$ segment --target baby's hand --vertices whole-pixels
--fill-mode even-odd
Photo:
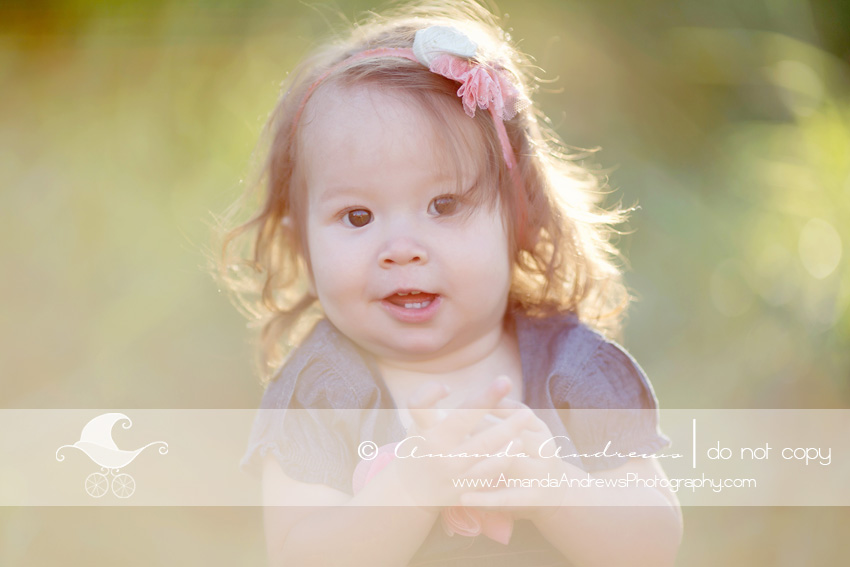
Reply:
[[[536,426],[534,412],[512,411],[497,420],[493,413],[510,409],[503,404],[511,388],[510,380],[500,376],[482,392],[469,397],[459,408],[448,410],[437,409],[436,404],[448,394],[448,389],[437,383],[426,384],[412,396],[408,405],[416,427],[397,450],[398,457],[393,463],[398,474],[418,502],[425,506],[443,506],[457,504],[463,489],[454,485],[455,479],[480,477],[480,471],[492,467],[491,461],[496,460],[482,455],[499,453],[516,441],[523,429]],[[409,456],[415,447],[415,455],[446,455],[416,458]]]
[[[560,481],[564,475],[571,476],[582,472],[559,458],[540,458],[539,448],[553,436],[547,425],[535,415],[530,421],[533,426],[520,430],[511,454],[524,453],[529,457],[509,459],[508,465],[497,468],[498,464],[488,470],[489,478],[498,479],[503,473],[505,479],[511,479],[517,483],[511,486],[501,486],[495,489],[469,489],[461,496],[461,503],[465,505],[486,508],[490,510],[499,509],[510,510],[515,516],[536,520],[544,518],[557,510],[563,500],[565,487],[542,486],[538,481],[543,479]],[[507,399],[502,401],[499,409],[494,413],[503,419],[517,413],[533,412],[528,406],[517,401]],[[531,486],[521,486],[520,481],[531,480]]]

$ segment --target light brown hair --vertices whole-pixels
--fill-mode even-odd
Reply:
[[[386,57],[363,60],[334,72],[320,85],[377,85],[415,98],[418,107],[445,133],[450,156],[461,156],[471,150],[452,126],[452,120],[474,120],[482,135],[481,158],[487,178],[479,185],[496,189],[489,195],[479,192],[477,198],[501,203],[514,265],[509,307],[540,317],[566,311],[576,313],[582,321],[610,335],[618,333],[629,298],[617,262],[619,254],[611,242],[615,224],[624,221],[626,211],[600,208],[605,192],[601,175],[578,164],[588,153],[569,154],[533,104],[504,123],[517,163],[521,187],[512,182],[490,114],[479,111],[473,119],[464,115],[456,92],[459,85],[405,59]],[[515,84],[530,100],[533,78],[527,73],[528,61],[510,45],[493,15],[474,2],[453,1],[403,7],[383,16],[374,16],[354,27],[346,38],[331,43],[307,57],[287,79],[283,93],[266,126],[269,147],[257,181],[220,219],[223,239],[217,273],[246,315],[262,327],[260,357],[261,373],[267,377],[280,364],[290,345],[296,344],[322,311],[307,291],[308,257],[304,244],[303,210],[306,190],[298,175],[299,124],[294,123],[310,86],[328,70],[358,52],[379,47],[411,47],[416,30],[433,25],[455,25],[478,42],[481,61],[497,61],[512,75]],[[259,188],[263,202],[246,222],[238,222],[239,214],[250,208],[248,196]],[[445,101],[457,105],[458,113],[445,114]],[[519,226],[517,207],[526,210],[525,226]]]

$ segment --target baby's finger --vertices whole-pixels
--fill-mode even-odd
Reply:
[[[527,424],[525,428],[530,431],[541,433],[547,430],[547,426],[533,410],[523,404],[517,402],[513,402],[518,405],[509,408],[505,407],[501,408],[495,408],[489,412],[487,418],[492,424],[497,420],[505,420],[518,413],[524,413],[527,417]]]
[[[519,410],[492,410],[483,416],[470,433],[470,435],[475,435],[490,427],[501,424],[505,420],[509,418],[518,411],[522,411],[533,414],[533,411],[524,407]],[[541,434],[548,430],[545,423],[538,418],[530,417],[525,428],[528,431]]]
[[[499,404],[512,389],[512,383],[509,377],[504,375],[500,375],[483,390],[466,399],[459,407],[470,409],[482,409],[489,410],[498,407]]]
[[[507,419],[480,432],[470,438],[460,445],[459,452],[482,455],[498,453],[512,441],[518,440],[520,431],[528,426],[530,420],[534,418],[533,413],[529,411],[517,411]]]
[[[444,416],[444,411],[435,408],[436,403],[447,396],[449,392],[447,385],[436,382],[430,381],[418,388],[410,398],[408,402],[408,406],[409,412],[417,427],[424,429],[429,429],[438,423]]]
[[[500,401],[510,392],[511,386],[510,378],[504,376],[499,376],[489,386],[482,391],[466,399],[460,407],[451,411],[441,425],[444,434],[455,443],[459,443],[477,428],[490,409],[497,407]]]
[[[463,472],[463,477],[471,479],[497,479],[503,474],[508,474],[518,460],[526,458],[521,456],[526,453],[524,445],[521,440],[516,440],[508,443],[508,445],[502,448],[498,453],[504,453],[504,456],[495,456],[486,458],[476,463]]]
[[[537,418],[531,420],[528,429],[532,431],[544,431],[546,427],[545,423],[537,416],[536,412],[521,402],[512,399],[504,398],[496,408],[489,411],[489,416],[500,419],[506,419],[518,411],[529,412],[533,414]]]
[[[506,397],[501,400],[498,405],[493,409],[519,409],[529,407],[521,401]]]
[[[471,435],[476,435],[488,428],[500,424],[511,415],[509,413],[502,416],[496,416],[491,413],[485,413],[480,420],[469,433]]]
[[[428,381],[418,388],[411,396],[408,401],[408,407],[411,409],[421,409],[432,408],[441,399],[445,398],[449,392],[448,387],[444,384],[434,381]]]
[[[505,419],[511,415],[514,411],[528,407],[521,402],[511,398],[505,397],[494,407],[489,410],[489,414],[501,419]]]

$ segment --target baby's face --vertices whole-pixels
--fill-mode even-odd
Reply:
[[[307,188],[306,241],[315,292],[328,319],[356,344],[386,362],[426,362],[464,360],[464,354],[484,350],[500,338],[511,280],[511,263],[507,237],[498,206],[478,205],[462,201],[457,190],[469,190],[479,175],[473,159],[459,180],[452,163],[439,149],[444,140],[421,108],[398,92],[388,94],[372,87],[329,88],[316,94],[306,109],[301,135],[301,166]],[[475,126],[463,112],[458,99],[458,127],[469,129],[463,136],[477,141]]]

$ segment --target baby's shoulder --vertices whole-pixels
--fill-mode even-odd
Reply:
[[[269,383],[261,406],[270,409],[293,407],[328,409],[359,408],[374,404],[376,386],[373,372],[359,351],[332,324],[323,319],[318,322],[306,338],[290,354],[273,380]]]
[[[652,408],[657,406],[657,401],[651,385],[643,370],[632,356],[624,348],[581,321],[574,313],[564,313],[541,318],[518,319],[518,338],[523,360],[528,360],[533,374],[547,376],[551,395],[556,404],[566,404],[573,407],[642,408]]]
[[[605,337],[581,321],[573,312],[551,314],[543,317],[534,317],[520,314],[516,316],[517,336],[520,350],[523,357],[545,364],[548,370],[563,373],[575,373],[588,363],[599,350],[604,348],[609,342]]]

